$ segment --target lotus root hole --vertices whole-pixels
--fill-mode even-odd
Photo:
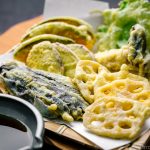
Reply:
[[[103,88],[101,92],[105,94],[106,95],[112,94],[111,93],[111,89],[109,88],[104,88],[104,90]]]
[[[123,83],[117,83],[116,86],[118,89],[124,89],[125,88],[125,84]]]
[[[148,100],[148,96],[146,95],[142,95],[138,97],[138,99],[140,102],[144,102],[147,98]]]
[[[101,117],[100,116],[99,121],[104,122],[105,120],[105,118],[103,117]]]
[[[136,117],[137,116],[132,113],[129,114],[127,114],[127,117],[131,119],[135,119]]]
[[[130,122],[120,121],[119,123],[119,127],[123,128],[124,129],[130,129],[132,126]]]
[[[93,72],[91,68],[88,66],[83,66],[83,70],[88,74],[91,74]]]
[[[109,82],[112,82],[114,80],[114,76],[112,75],[105,74],[105,80]]]
[[[122,108],[124,111],[128,111],[128,110],[132,109],[133,105],[133,104],[129,102],[126,102],[122,103]]]
[[[129,87],[129,91],[132,93],[138,93],[142,92],[143,88],[143,86],[141,85],[130,85]]]
[[[98,73],[98,67],[94,67],[94,71],[97,75]]]
[[[101,110],[100,106],[96,106],[93,111],[95,114],[100,114],[101,112]]]
[[[94,89],[93,88],[91,89],[90,90],[91,95],[94,95]]]
[[[106,108],[114,108],[115,106],[115,102],[114,101],[110,101],[106,103]]]
[[[86,77],[83,77],[82,80],[85,84],[87,81],[88,81]]]
[[[92,121],[91,124],[92,125],[95,127],[97,127],[101,125],[102,123],[99,121]]]

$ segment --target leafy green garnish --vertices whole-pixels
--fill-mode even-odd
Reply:
[[[98,31],[99,39],[97,43],[96,51],[103,51],[118,48],[123,47],[121,46],[127,44],[131,27],[136,24],[139,24],[144,27],[146,31],[147,51],[150,51],[150,4],[148,1],[144,0],[124,0],[120,2],[119,7],[120,8],[114,9],[109,9],[105,10],[102,14],[104,22],[102,25],[100,25],[97,31]]]
[[[98,32],[107,32],[108,28],[104,25],[98,27]]]
[[[127,7],[128,3],[128,1],[126,0],[122,1],[119,3],[119,6],[120,10],[121,10]]]

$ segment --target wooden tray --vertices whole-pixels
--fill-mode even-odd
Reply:
[[[69,144],[64,145],[63,141],[59,141],[59,138],[64,139],[65,139],[64,141],[65,143],[66,139],[70,142],[72,142],[72,147],[79,145],[80,145],[80,147],[86,148],[91,149],[89,148],[96,149],[102,149],[95,146],[97,145],[95,145],[77,133],[67,126],[65,125],[61,125],[52,121],[48,121],[46,122],[45,123],[45,129],[49,130],[52,136],[52,134],[56,136],[57,136],[58,139],[52,139],[53,143],[58,147],[62,149],[66,148],[67,150],[68,146],[70,148]],[[134,143],[121,147],[115,150],[127,149],[125,150],[130,149],[130,150],[134,149],[138,150],[143,149],[150,149],[150,130],[148,131],[136,141]],[[51,136],[50,137],[51,139]]]
[[[70,150],[81,149],[85,150],[90,149],[101,149],[97,147],[94,144],[87,140],[83,137],[65,125],[61,125],[53,122],[51,121],[46,121],[45,124],[45,130],[46,140],[50,145],[54,145],[58,149],[64,149]],[[43,18],[41,16],[31,20],[21,23],[13,27],[6,32],[2,35],[0,37],[0,50],[1,48],[0,54],[2,54],[4,53],[13,46],[19,42],[21,37],[27,28],[34,24],[38,22]],[[141,137],[138,140],[131,144],[124,147],[118,148],[121,149],[131,149],[129,150],[136,149],[150,149],[150,130],[147,132]]]

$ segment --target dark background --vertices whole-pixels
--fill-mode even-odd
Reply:
[[[43,13],[44,1],[45,0],[0,0],[0,33],[4,32],[5,31],[11,26],[19,22],[41,15]]]
[[[0,34],[7,30],[8,28],[17,23],[40,15],[43,13],[44,3],[45,0],[0,0]],[[118,2],[121,0],[102,0],[110,3],[110,7],[116,7]]]

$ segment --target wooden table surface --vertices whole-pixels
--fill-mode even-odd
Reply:
[[[41,21],[42,20],[42,16],[40,16],[35,18],[34,18],[30,20],[25,21],[15,25],[16,26],[13,26],[6,31],[6,32],[1,35],[0,36],[0,54],[2,54],[6,52],[10,49],[15,45],[20,42],[21,37],[24,35],[26,30],[34,24],[35,24]]]
[[[1,35],[0,36],[0,54],[2,54],[6,52],[12,48],[15,45],[20,42],[20,40],[22,36],[28,28],[42,20],[42,16],[38,16],[40,17],[33,18],[33,19],[22,22],[14,26],[9,29],[4,33]],[[84,150],[91,149],[90,147],[86,147],[85,145],[81,145],[81,143],[77,143],[71,140],[64,138],[62,140],[62,137],[57,135],[58,131],[62,132],[59,130],[64,128],[60,126],[52,123],[47,123],[49,122],[45,123],[45,128],[49,129],[50,130],[55,130],[56,134],[51,133],[53,132],[48,132],[48,130],[45,130],[46,138],[47,143],[49,143],[48,147],[45,147],[45,149],[49,149],[51,147],[52,149],[56,149],[73,150],[80,149]],[[68,129],[66,128],[62,131],[64,132],[59,134],[65,135],[64,134],[68,136],[69,137],[73,137],[79,141],[81,141],[87,144],[94,145],[88,141],[84,139],[76,133],[74,133]],[[141,145],[145,144],[145,143],[150,135],[150,131],[148,132],[136,142],[133,145],[132,144],[130,149],[138,149]],[[147,143],[147,145],[150,145],[150,143]],[[49,136],[52,138],[47,138]],[[149,148],[150,150],[150,147],[148,147]]]

